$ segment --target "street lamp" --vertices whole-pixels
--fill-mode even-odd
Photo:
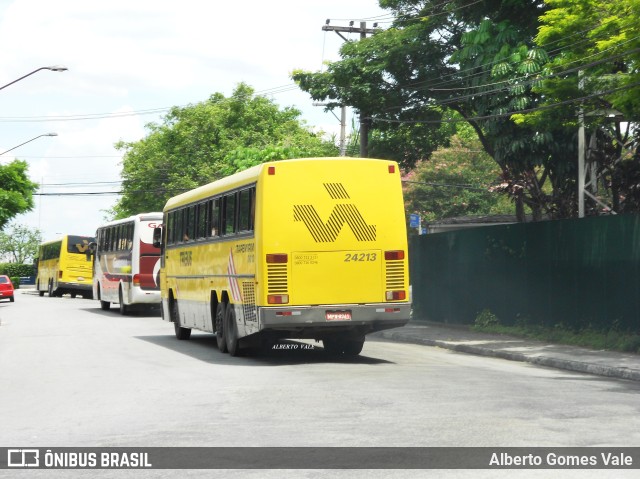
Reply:
[[[39,68],[13,81],[1,87],[0,86],[0,90],[1,90],[27,77],[39,71],[44,70],[48,70],[58,72],[67,71],[68,69],[63,66],[58,65],[54,66],[47,66]]]
[[[1,153],[0,152],[0,156],[1,156],[17,148],[37,139],[44,136],[58,136],[58,134],[56,133],[48,133],[46,134],[42,134],[35,137],[9,149]]]

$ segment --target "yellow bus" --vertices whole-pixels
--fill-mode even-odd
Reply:
[[[94,238],[88,236],[66,235],[59,239],[43,243],[39,247],[37,266],[36,291],[43,297],[46,291],[50,297],[61,296],[67,293],[74,297],[78,294],[86,298],[92,298],[92,264],[91,259],[88,255],[90,243],[94,242]]]
[[[405,325],[410,316],[407,240],[400,172],[396,162],[375,159],[315,158],[277,161],[262,164],[174,197],[165,204],[163,227],[154,230],[154,244],[163,248],[160,275],[163,320],[173,322],[177,339],[189,339],[192,329],[215,333],[220,351],[238,355],[241,347],[257,339],[269,345],[283,338],[322,340],[325,351],[337,355],[357,355],[362,351],[366,333]]]

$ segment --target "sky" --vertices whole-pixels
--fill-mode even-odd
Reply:
[[[315,130],[338,134],[340,124],[334,115],[313,104],[309,96],[297,88],[289,76],[294,69],[319,71],[325,62],[339,59],[338,51],[344,40],[335,33],[321,31],[327,18],[332,25],[347,26],[350,20],[367,22],[369,28],[377,20],[383,28],[390,15],[379,8],[377,0],[285,0],[226,2],[195,0],[111,0],[105,3],[83,0],[0,0],[0,152],[25,144],[0,156],[1,165],[16,158],[27,161],[31,180],[41,185],[32,211],[14,218],[13,223],[39,229],[45,241],[67,234],[92,236],[99,225],[110,219],[108,211],[118,199],[117,195],[95,193],[119,191],[122,153],[113,147],[118,141],[135,142],[147,136],[146,124],[162,122],[162,115],[171,107],[199,103],[218,91],[228,97],[239,82],[244,82],[282,107],[293,106],[302,111],[302,119]],[[1,87],[41,67],[64,66],[68,71],[40,70],[5,88]],[[94,193],[90,195],[71,195],[67,193]],[[39,136],[52,133],[58,136]]]

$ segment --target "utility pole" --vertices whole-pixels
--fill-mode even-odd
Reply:
[[[322,28],[323,31],[333,31],[341,37],[345,41],[349,41],[342,33],[360,33],[360,39],[365,39],[367,34],[372,34],[376,31],[372,28],[366,28],[366,22],[360,22],[360,27],[353,27],[354,22],[350,21],[350,26],[346,27],[329,25],[330,20],[327,20],[325,25]],[[364,158],[368,157],[368,148],[369,126],[368,113],[360,110],[360,156]],[[342,124],[346,122],[344,106],[343,105],[342,116],[343,117]],[[374,27],[378,26],[374,23]]]
[[[340,129],[340,137],[339,146],[340,156],[342,157],[346,156],[346,107],[343,103],[341,106],[341,116],[339,120],[341,128]],[[327,106],[326,103],[313,102],[313,106]],[[336,115],[331,111],[332,114],[338,119]]]

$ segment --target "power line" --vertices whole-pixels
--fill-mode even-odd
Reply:
[[[163,113],[167,112],[175,108],[185,108],[194,104],[186,104],[184,105],[139,110],[135,110],[128,112],[104,113],[95,113],[72,115],[46,116],[20,117],[0,117],[0,123],[44,122],[83,121],[118,118]],[[262,97],[294,91],[299,89],[296,83],[278,86],[259,91],[254,92],[254,97]],[[226,102],[230,102],[236,100],[232,97],[226,97],[215,102],[216,104]],[[209,100],[205,100],[197,103],[204,103],[209,102]]]
[[[620,91],[624,91],[636,86],[640,86],[640,81],[625,86],[596,93],[551,104],[543,105],[533,108],[513,111],[505,113],[480,116],[466,118],[445,120],[404,120],[388,119],[376,117],[369,117],[371,120],[390,123],[419,123],[428,124],[451,123],[485,120],[508,117],[517,114],[529,113],[537,111],[555,108],[583,101],[589,99],[599,97]]]

